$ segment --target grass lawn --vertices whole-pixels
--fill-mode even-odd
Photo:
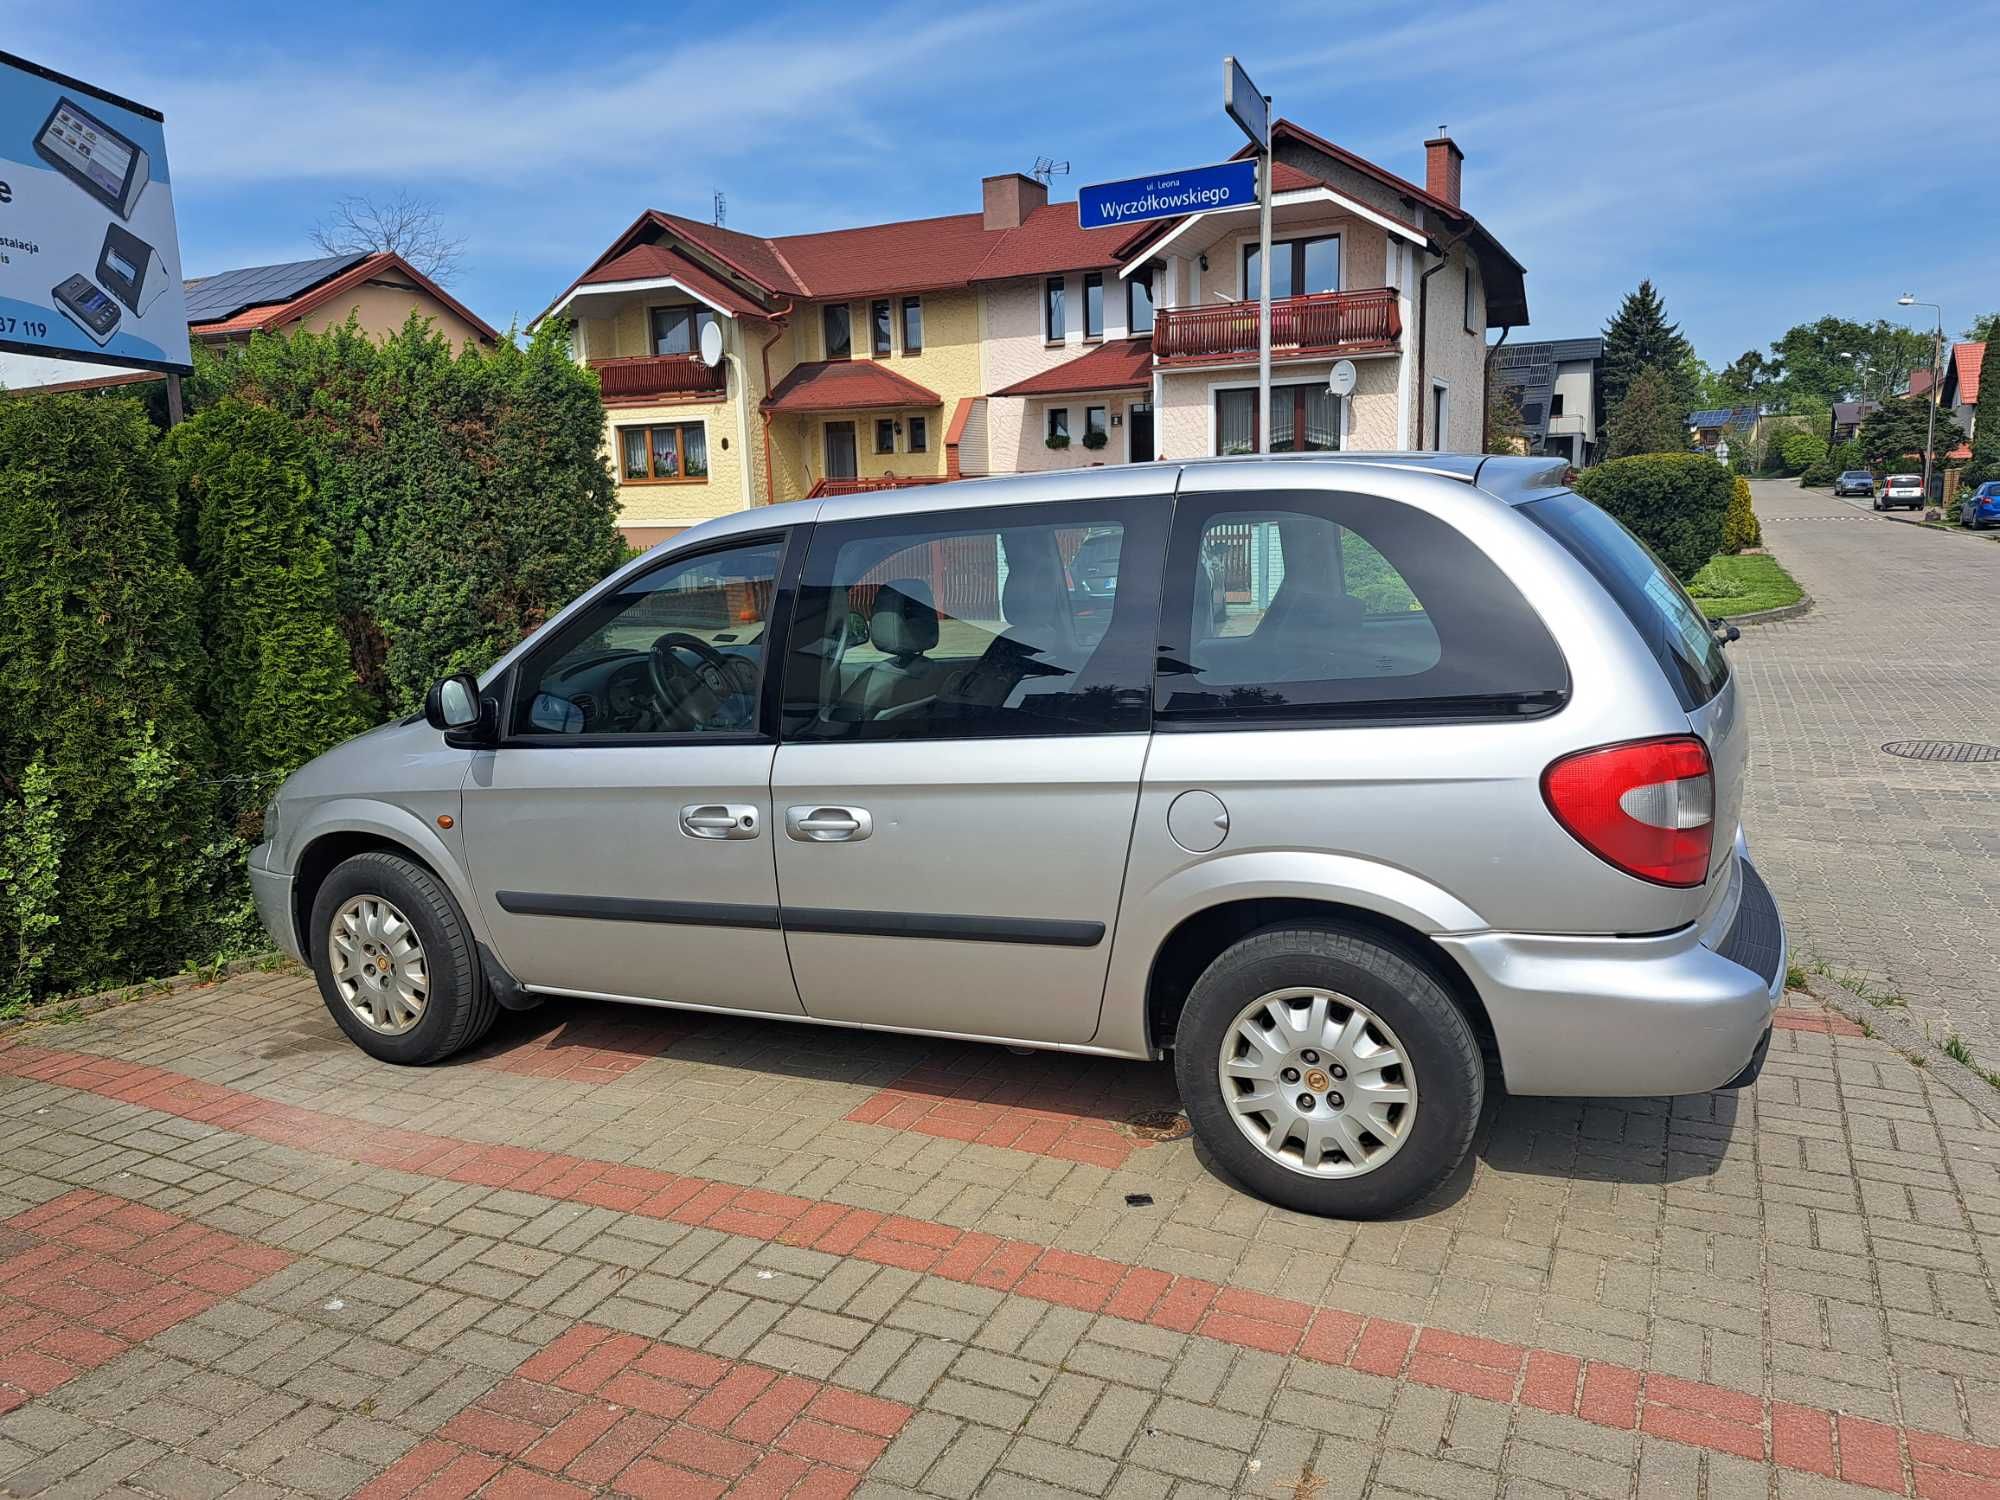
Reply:
[[[1802,589],[1772,556],[1759,553],[1714,556],[1689,584],[1689,592],[1706,617],[1714,619],[1746,614],[1796,603],[1803,595]]]

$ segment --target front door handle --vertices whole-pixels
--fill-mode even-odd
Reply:
[[[838,806],[803,805],[787,808],[786,827],[788,837],[801,842],[853,842],[867,839],[872,832],[872,816],[866,809]]]
[[[679,824],[684,833],[695,838],[739,840],[757,838],[760,823],[757,807],[749,804],[699,804],[682,807]]]

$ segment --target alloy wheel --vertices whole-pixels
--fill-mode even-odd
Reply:
[[[418,1024],[426,1009],[429,981],[424,949],[413,924],[393,903],[378,895],[360,895],[345,903],[334,915],[328,933],[328,953],[335,987],[352,1014],[371,1030],[387,1035],[403,1034]]]
[[[1322,1178],[1351,1178],[1379,1169],[1401,1149],[1414,1129],[1418,1105],[1417,1081],[1405,1047],[1381,1018],[1351,997],[1332,990],[1304,987],[1269,991],[1243,1008],[1225,1031],[1218,1061],[1218,1077],[1224,1101],[1239,1129],[1265,1156],[1292,1171]]]

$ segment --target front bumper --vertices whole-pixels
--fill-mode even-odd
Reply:
[[[1746,856],[1738,862],[1739,895],[1732,920],[1711,947],[1694,926],[1657,937],[1580,937],[1490,933],[1437,937],[1458,958],[1478,990],[1494,1030],[1507,1088],[1515,1094],[1620,1097],[1701,1093],[1723,1087],[1742,1074],[1763,1041],[1783,993],[1788,954],[1783,924],[1768,890]]]
[[[275,946],[294,960],[307,962],[300,948],[293,911],[293,876],[270,867],[272,847],[268,842],[252,850],[249,862],[249,873],[253,897],[259,919]]]

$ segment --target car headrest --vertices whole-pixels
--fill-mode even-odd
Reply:
[[[893,657],[913,656],[929,650],[938,643],[939,623],[930,586],[923,580],[907,578],[886,583],[878,589],[870,622],[870,638],[879,649]]]

